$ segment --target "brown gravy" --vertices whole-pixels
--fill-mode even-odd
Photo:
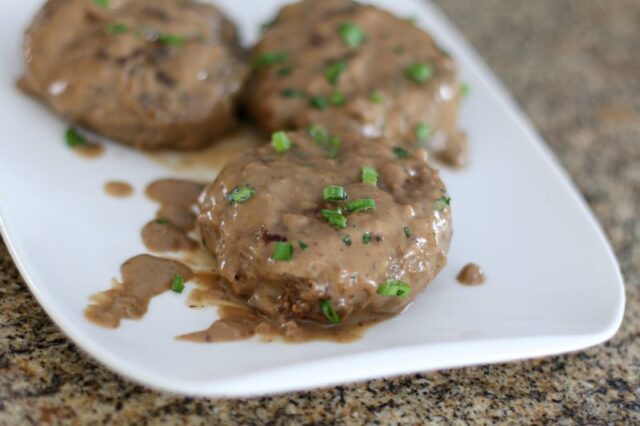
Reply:
[[[477,264],[473,263],[469,263],[464,266],[458,274],[457,279],[460,284],[471,286],[483,284],[485,281],[485,276],[481,268]]]
[[[204,187],[202,184],[186,180],[172,179],[163,179],[151,183],[146,190],[147,196],[161,205],[156,214],[156,219],[146,224],[142,231],[142,238],[145,245],[148,249],[156,252],[181,251],[193,251],[199,247],[198,243],[189,236],[188,232],[194,229],[196,217],[194,211],[194,207]]]
[[[221,169],[233,158],[259,145],[264,142],[264,138],[255,126],[244,122],[240,127],[224,137],[224,139],[205,149],[193,152],[155,152],[147,153],[148,157],[175,172],[189,172],[190,175],[207,180],[212,180]]]
[[[227,342],[247,339],[256,336],[265,341],[281,340],[294,343],[315,340],[325,340],[343,343],[350,342],[361,338],[365,331],[384,318],[363,318],[357,321],[339,326],[325,326],[309,323],[299,323],[289,320],[279,320],[269,318],[247,305],[246,301],[234,295],[229,285],[226,281],[215,274],[202,273],[195,276],[198,287],[191,292],[188,299],[188,305],[193,308],[201,308],[211,306],[216,306],[218,310],[218,319],[206,329],[176,337],[181,340],[203,343]]]
[[[129,259],[121,267],[122,282],[115,282],[114,287],[91,297],[91,303],[85,310],[85,316],[96,325],[109,328],[118,328],[122,319],[139,319],[145,314],[152,298],[169,290],[176,274],[181,275],[185,282],[193,281],[198,285],[190,292],[187,303],[192,308],[217,307],[218,318],[206,329],[178,336],[180,340],[205,343],[236,341],[258,336],[267,341],[279,339],[290,342],[303,342],[313,340],[328,340],[338,342],[348,342],[359,339],[367,328],[384,318],[361,318],[339,326],[326,326],[310,323],[300,323],[284,318],[268,318],[248,305],[248,301],[235,295],[228,283],[217,274],[209,252],[187,233],[195,228],[195,215],[192,209],[203,188],[202,184],[185,180],[167,179],[151,183],[146,190],[147,196],[161,204],[156,219],[149,222],[142,230],[143,241],[150,250],[180,252],[181,258],[177,260],[144,254]]]
[[[164,252],[191,251],[198,248],[198,243],[191,238],[185,231],[167,220],[161,219],[156,219],[146,224],[141,233],[143,242],[148,249],[155,252]]]
[[[79,146],[72,148],[73,152],[80,156],[85,158],[92,159],[99,157],[104,153],[104,149],[102,145],[95,142],[88,141],[85,145]]]
[[[112,289],[91,296],[91,304],[85,309],[85,314],[88,319],[98,325],[110,328],[118,327],[122,319],[139,319],[146,313],[150,299],[170,289],[172,279],[178,274],[182,276],[185,281],[190,280],[193,274],[190,268],[178,261],[143,254],[134,257],[126,261],[121,267],[122,282],[117,283]]]
[[[120,181],[110,181],[104,184],[104,188],[105,192],[109,195],[113,197],[120,198],[130,197],[133,193],[133,187],[129,183]]]

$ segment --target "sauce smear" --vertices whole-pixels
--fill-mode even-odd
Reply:
[[[481,268],[477,264],[473,263],[469,263],[463,267],[457,276],[457,279],[460,284],[471,286],[483,284],[485,280],[485,276]]]
[[[103,154],[104,150],[103,145],[93,142],[87,142],[85,145],[79,146],[73,148],[73,152],[74,152],[80,156],[91,159],[99,157]]]
[[[151,183],[146,190],[146,195],[153,200],[161,204],[156,214],[156,219],[148,223],[142,230],[142,239],[146,247],[150,250],[157,252],[182,251],[193,251],[200,247],[198,243],[189,236],[188,232],[195,228],[196,216],[194,212],[194,207],[205,185],[192,181],[176,179],[163,179]]]
[[[122,282],[118,284],[111,289],[100,293],[94,294],[91,298],[92,303],[85,310],[85,316],[91,321],[100,326],[111,328],[118,327],[122,319],[139,319],[146,313],[150,300],[154,297],[170,289],[173,278],[178,274],[186,281],[190,280],[193,274],[190,268],[178,261],[143,254],[134,257],[126,261],[121,267]]]
[[[113,197],[119,198],[123,198],[131,196],[133,192],[133,187],[129,183],[120,181],[109,181],[104,185],[104,189],[107,194]]]

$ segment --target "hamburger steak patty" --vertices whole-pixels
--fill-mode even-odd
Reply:
[[[282,324],[287,321],[352,324],[399,314],[444,266],[452,232],[448,197],[437,172],[426,164],[424,150],[399,160],[383,142],[351,136],[338,144],[316,125],[311,131],[279,132],[274,136],[275,144],[263,146],[245,154],[228,164],[201,197],[199,224],[205,245],[214,256],[219,274],[230,282],[233,292],[259,311]],[[327,139],[334,149],[327,150]]]
[[[73,122],[99,132],[125,144],[144,149],[194,149],[208,144],[235,125],[234,105],[246,73],[234,25],[215,7],[190,0],[114,0],[103,3],[91,0],[49,0],[39,12],[26,32],[24,51],[27,68],[20,84],[27,91],[40,98],[56,112]]]
[[[372,6],[361,5],[350,0],[304,0],[282,9],[253,51],[253,73],[245,90],[246,108],[265,130],[296,129],[315,123],[323,124],[337,133],[355,133],[411,148],[422,146],[450,165],[459,166],[466,162],[466,137],[457,129],[458,111],[462,91],[456,77],[456,69],[453,59],[439,48],[431,37],[412,23]]]

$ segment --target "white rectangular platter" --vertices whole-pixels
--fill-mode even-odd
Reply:
[[[137,235],[141,227],[154,214],[155,206],[143,196],[144,186],[153,179],[174,174],[145,155],[115,144],[108,144],[104,156],[91,161],[78,158],[64,144],[65,123],[35,101],[19,93],[13,85],[24,67],[21,52],[22,32],[40,5],[41,0],[3,1],[0,5],[0,113],[0,231],[29,288],[56,324],[85,351],[116,372],[151,387],[184,394],[220,397],[245,396],[296,390],[398,374],[522,359],[577,350],[602,342],[612,336],[620,325],[624,306],[624,288],[617,264],[603,233],[572,184],[500,84],[445,17],[428,2],[417,0],[377,0],[371,2],[404,16],[414,15],[458,61],[462,79],[473,88],[462,109],[462,127],[468,134],[472,148],[470,168],[460,171],[442,170],[453,199],[455,235],[447,268],[405,314],[371,328],[361,340],[347,344],[316,342],[302,344],[264,343],[257,340],[208,345],[176,341],[173,336],[207,327],[215,317],[215,309],[188,309],[185,305],[186,295],[165,294],[153,300],[148,313],[142,321],[125,321],[118,330],[97,328],[82,316],[90,294],[106,289],[126,258],[145,251]],[[257,38],[259,24],[272,16],[284,1],[222,0],[217,2],[239,25],[247,45]],[[483,286],[468,288],[455,283],[456,272],[468,261],[480,263],[489,278]],[[125,200],[110,198],[102,190],[105,181],[118,178],[135,184],[135,197]]]

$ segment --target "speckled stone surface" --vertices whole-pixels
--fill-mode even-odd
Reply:
[[[83,354],[55,328],[25,287],[4,246],[0,242],[0,424],[305,424],[316,423],[371,424],[440,422],[462,424],[523,423],[640,424],[640,0],[437,0],[503,81],[534,122],[584,194],[611,239],[626,279],[628,303],[624,323],[619,333],[607,344],[574,354],[521,363],[438,372],[268,398],[241,400],[203,400],[177,397],[148,390],[117,377]]]

